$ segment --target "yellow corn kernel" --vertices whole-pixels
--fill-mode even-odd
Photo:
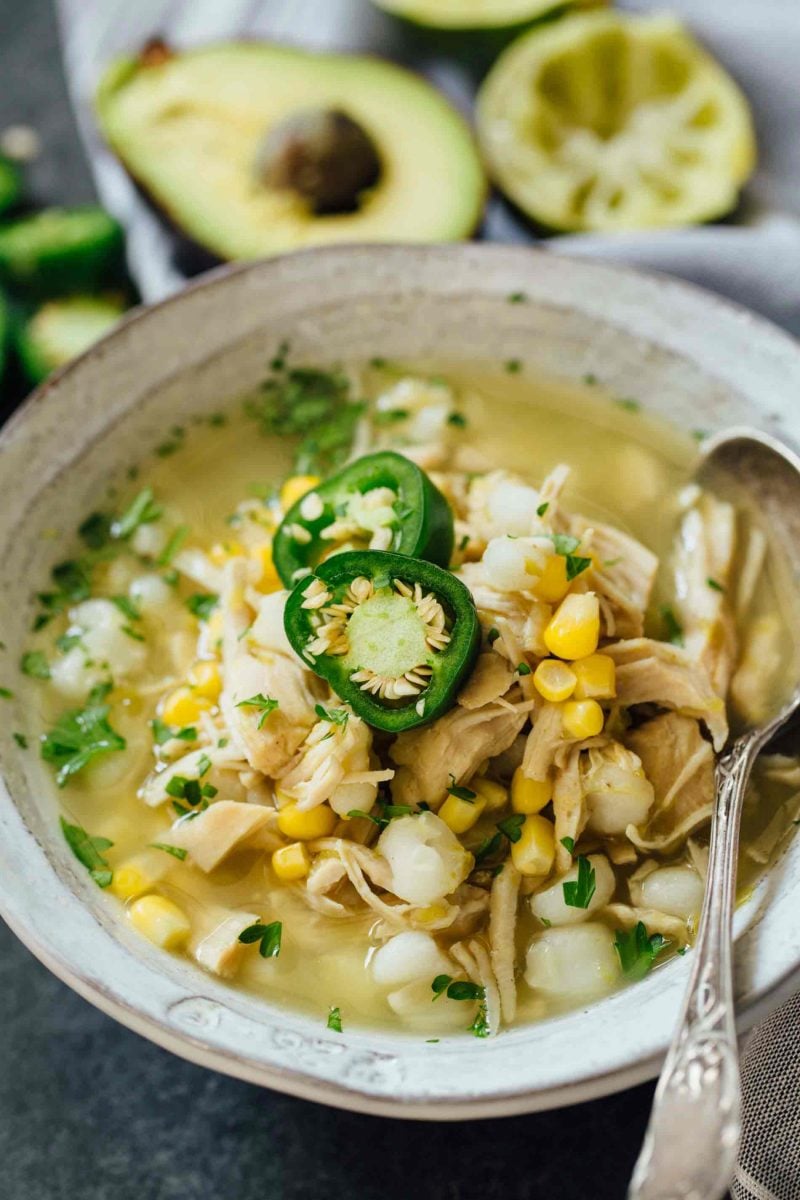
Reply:
[[[568,735],[580,740],[596,736],[602,731],[604,722],[604,713],[597,701],[593,699],[569,701],[563,706],[562,715],[563,728]]]
[[[486,801],[476,791],[476,799],[469,801],[449,793],[437,814],[454,833],[458,835],[465,833],[477,822],[486,805]]]
[[[489,811],[499,811],[507,806],[509,798],[508,789],[500,783],[484,777],[476,777],[470,783],[470,788],[477,793],[480,798],[485,801],[485,808]]]
[[[130,860],[114,869],[112,882],[108,890],[124,902],[133,899],[152,889],[158,881],[145,867],[143,863],[134,860]]]
[[[555,603],[561,601],[567,593],[570,585],[567,577],[566,558],[562,555],[553,555],[548,560],[533,590],[533,594],[539,599],[551,603]]]
[[[168,725],[183,726],[189,725],[198,720],[202,712],[209,711],[213,706],[212,702],[204,696],[197,695],[187,686],[177,688],[162,701],[160,716]]]
[[[308,852],[303,842],[294,842],[289,845],[278,849],[273,853],[271,861],[273,870],[279,879],[286,882],[298,880],[307,876],[310,869],[310,860]]]
[[[258,589],[265,592],[271,592],[279,589],[282,584],[274,565],[271,541],[265,541],[258,544],[251,549],[251,558],[257,565],[260,573],[256,583]]]
[[[188,673],[189,682],[195,695],[200,696],[212,701],[216,701],[222,689],[222,682],[218,662],[206,660],[199,660],[193,664]]]
[[[243,546],[237,540],[223,543],[216,543],[208,550],[208,556],[214,565],[223,566],[230,558],[243,556],[246,552]]]
[[[521,827],[519,839],[511,845],[511,855],[513,864],[521,874],[528,876],[541,876],[549,873],[553,865],[555,854],[555,832],[553,823],[541,815],[527,815]]]
[[[280,505],[285,512],[308,492],[317,486],[321,481],[320,477],[312,475],[297,475],[289,478],[282,486],[280,492]]]
[[[610,656],[599,653],[588,656],[572,665],[577,680],[573,698],[580,700],[589,699],[610,699],[616,697],[615,662]]]
[[[563,701],[569,698],[575,690],[577,679],[575,671],[565,663],[557,659],[544,659],[537,667],[533,676],[534,685],[539,693],[545,700],[555,703]]]
[[[308,841],[327,836],[331,834],[337,822],[337,817],[327,804],[322,804],[308,810],[298,810],[296,802],[292,802],[280,809],[277,822],[280,832],[286,837],[301,841]]]
[[[537,814],[548,804],[552,797],[552,783],[550,779],[540,780],[529,778],[523,772],[522,767],[518,767],[514,773],[511,785],[511,801],[512,807],[515,812],[527,814]]]
[[[164,897],[156,894],[149,894],[133,901],[128,910],[130,920],[136,930],[156,945],[167,950],[175,950],[181,948],[186,942],[191,931],[190,921],[186,915],[176,904]]]
[[[573,660],[587,657],[595,652],[599,640],[600,624],[599,600],[594,593],[569,593],[563,600],[545,629],[543,634],[544,642],[551,654],[564,659]]]

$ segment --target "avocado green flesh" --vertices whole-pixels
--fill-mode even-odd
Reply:
[[[38,309],[16,333],[16,350],[26,375],[32,383],[39,383],[54,370],[82,353],[103,336],[116,324],[123,312],[123,304],[118,301],[88,296],[75,296],[49,302]]]
[[[470,235],[480,218],[487,186],[470,130],[448,101],[421,79],[385,61],[331,54],[316,54],[264,43],[233,43],[189,51],[154,66],[128,61],[114,64],[101,84],[96,104],[103,132],[131,174],[186,235],[222,258],[251,258],[321,243],[456,240]],[[315,214],[308,202],[293,193],[269,188],[253,172],[261,143],[270,130],[296,112],[317,108],[341,110],[359,124],[377,147],[382,169],[378,180],[352,212]]]
[[[498,30],[524,26],[552,14],[559,9],[579,6],[582,0],[372,0],[378,8],[423,27],[441,30]]]

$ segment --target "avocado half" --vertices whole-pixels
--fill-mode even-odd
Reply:
[[[129,172],[184,234],[222,259],[252,258],[314,245],[339,242],[446,241],[469,237],[481,218],[487,183],[470,129],[446,99],[419,77],[379,59],[307,52],[267,42],[220,44],[176,54],[161,44],[147,46],[138,58],[115,62],[101,81],[96,104],[101,129]],[[340,186],[327,186],[338,168],[350,177],[353,195],[342,198]],[[338,209],[316,201],[336,196]],[[353,151],[364,159],[350,172]]]
[[[520,30],[537,21],[569,8],[578,7],[587,0],[371,0],[377,7],[421,27],[440,30],[483,31]],[[589,3],[603,2],[601,0],[588,0]]]

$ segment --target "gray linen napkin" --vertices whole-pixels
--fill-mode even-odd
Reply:
[[[604,237],[597,235],[554,238],[542,244],[555,253],[596,256],[670,272],[713,289],[759,311],[800,334],[800,86],[797,79],[800,56],[800,2],[794,0],[625,0],[620,6],[638,11],[668,8],[681,17],[732,71],[753,103],[760,149],[759,166],[740,212],[723,224],[694,229]],[[111,56],[127,51],[159,33],[180,46],[238,34],[262,35],[322,48],[365,50],[402,60],[409,50],[393,23],[363,0],[191,0],[57,0],[70,91],[101,199],[127,227],[130,267],[145,300],[154,301],[179,288],[185,280],[175,261],[175,241],[144,203],[98,135],[92,115],[92,98],[99,74]],[[800,1077],[800,995],[757,1027],[743,1051],[744,1135],[738,1171],[732,1189],[736,1200],[800,1200],[800,1114],[797,1103]],[[461,66],[434,56],[412,62],[467,112],[475,83]],[[496,197],[489,205],[482,235],[493,241],[529,243],[536,239],[508,206]]]

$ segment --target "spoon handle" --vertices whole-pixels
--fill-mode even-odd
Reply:
[[[693,954],[693,967],[679,1023],[661,1073],[645,1139],[630,1185],[628,1200],[716,1200],[724,1195],[735,1167],[740,1134],[740,1086],[733,997],[731,925],[734,905],[739,828],[743,800],[752,765],[764,740],[763,731],[754,731],[739,738],[719,760],[716,769],[716,805],[712,823],[707,884],[700,927]]]

